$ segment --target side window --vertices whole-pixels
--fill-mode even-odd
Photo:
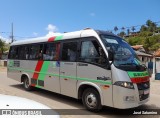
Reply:
[[[68,43],[63,43],[62,54],[62,60],[65,61],[76,61],[77,49],[77,42],[66,42]]]
[[[106,63],[106,57],[104,52],[100,45],[98,44],[96,40],[91,40],[93,41],[83,41],[81,44],[81,50],[79,59],[82,61],[86,62],[99,64],[102,65]]]
[[[34,60],[41,60],[42,58],[42,54],[43,44],[35,44],[30,46],[30,50],[29,59]]]
[[[9,59],[18,59],[18,55],[19,47],[17,46],[12,46],[10,50]]]
[[[24,60],[28,59],[29,57],[29,46],[25,45],[27,46],[21,46],[20,49],[19,55],[19,59]]]
[[[60,46],[59,48],[60,44],[50,43],[49,44],[45,44],[44,46],[43,59],[44,60],[58,60],[59,58],[59,52]]]

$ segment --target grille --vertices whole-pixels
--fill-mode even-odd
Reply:
[[[143,94],[139,95],[140,102],[141,101],[147,99],[149,96],[149,94],[143,95],[145,94]]]
[[[148,81],[149,82],[137,83],[137,85],[139,92],[139,100],[141,101],[147,99],[149,96],[149,94],[144,94],[144,90],[146,90],[150,88],[150,82]]]
[[[150,88],[150,84],[149,81],[147,82],[139,83],[137,84],[138,90],[145,90]]]

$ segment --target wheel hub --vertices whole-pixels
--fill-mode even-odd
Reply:
[[[27,80],[25,80],[25,87],[28,88],[29,86],[29,81]]]
[[[91,93],[87,95],[86,98],[86,102],[89,107],[94,108],[97,104],[97,100],[94,94],[92,93]]]

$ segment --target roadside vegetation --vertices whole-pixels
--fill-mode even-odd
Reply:
[[[135,30],[136,30],[134,26],[130,28],[126,29],[123,27],[121,28],[121,32],[116,35],[118,35],[124,38],[125,38],[126,41],[131,45],[143,45],[143,46],[147,52],[154,51],[155,51],[160,48],[160,28],[157,24],[157,23],[150,21],[152,20],[147,20],[145,24],[140,27],[140,30],[135,32]],[[114,29],[115,33],[119,30],[117,26],[115,26]]]

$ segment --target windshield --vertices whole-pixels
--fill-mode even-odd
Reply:
[[[138,58],[138,57],[134,51],[129,45],[126,41],[120,38],[115,36],[101,35],[101,37],[104,43],[107,50],[111,50],[112,51],[114,55],[114,59],[113,63],[116,67],[121,69],[124,70],[131,71],[140,70],[144,70],[145,68],[145,66],[141,64],[141,63]]]

